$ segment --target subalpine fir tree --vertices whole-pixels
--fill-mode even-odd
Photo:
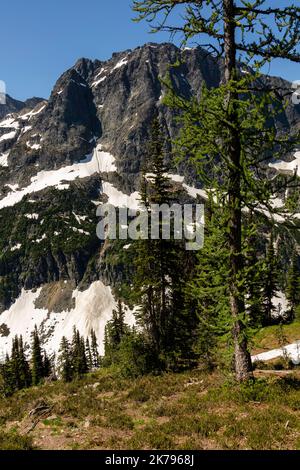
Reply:
[[[42,350],[40,342],[39,334],[38,333],[37,326],[35,326],[35,328],[32,334],[32,365],[31,369],[32,377],[32,384],[34,385],[38,385],[45,376],[44,371],[43,353]]]
[[[118,305],[117,310],[113,310],[112,314],[112,318],[107,324],[107,338],[110,345],[113,349],[118,347],[126,331],[125,316],[125,312],[123,311],[122,304],[121,300],[118,300]]]
[[[223,215],[221,210],[212,210],[216,203],[211,199],[208,205],[205,228],[204,247],[199,251],[198,260],[194,277],[192,281],[188,283],[187,290],[196,303],[197,314],[199,319],[199,324],[197,328],[197,350],[201,364],[210,367],[214,366],[216,359],[217,347],[219,338],[227,332],[230,327],[230,319],[228,302],[229,296],[228,271],[229,267],[229,255],[224,242],[223,232],[221,228]]]
[[[89,338],[86,338],[85,349],[87,364],[87,366],[88,370],[92,370],[93,366],[93,362],[91,350]]]
[[[141,233],[140,239],[136,242],[137,254],[134,264],[136,270],[134,280],[135,301],[140,307],[136,314],[137,321],[143,329],[153,351],[153,357],[157,358],[155,367],[171,367],[178,358],[180,347],[183,343],[179,337],[184,318],[188,318],[184,314],[184,267],[189,256],[184,249],[182,240],[174,240],[173,232],[174,222],[171,212],[171,220],[165,221],[160,212],[163,205],[169,205],[176,196],[172,191],[172,186],[167,175],[167,168],[165,164],[165,141],[157,116],[153,122],[149,139],[147,160],[148,168],[152,173],[142,174],[142,182],[140,195],[142,210],[148,211],[148,237]],[[166,223],[170,223],[170,237],[163,236]],[[153,238],[153,227],[157,231]]]
[[[12,342],[12,348],[10,361],[11,365],[11,371],[16,390],[20,390],[22,388],[20,372],[20,365],[19,344],[19,339],[16,335]]]
[[[275,312],[274,298],[275,298],[277,294],[279,289],[278,280],[278,270],[277,259],[274,247],[274,240],[273,235],[271,232],[270,240],[268,244],[265,261],[265,269],[263,281],[263,317],[262,321],[264,325],[268,325],[272,324],[273,320],[273,315]]]
[[[24,350],[24,347],[22,335],[19,338],[18,347],[19,345],[18,357],[19,355],[19,377],[22,388],[26,388],[30,386],[32,381],[31,373],[29,363],[26,358]]]
[[[250,212],[246,222],[243,234],[244,260],[245,259],[244,267],[245,279],[246,303],[246,310],[249,321],[248,325],[254,329],[260,328],[263,323],[263,298],[264,276],[264,260],[262,256],[258,256],[259,249],[259,245],[261,237],[258,232],[259,223],[255,219],[254,215]]]
[[[59,375],[65,382],[69,382],[72,380],[73,376],[71,350],[69,342],[65,336],[64,336],[61,341],[60,348],[59,347],[58,365],[58,369]]]
[[[123,338],[129,333],[129,329],[125,322],[125,313],[122,306],[122,302],[119,298],[117,309],[112,311],[112,320],[108,321],[105,327],[105,337],[104,341],[105,357],[105,363],[109,364],[113,363],[118,356],[119,347]]]
[[[289,269],[287,278],[286,295],[287,299],[288,299],[291,316],[291,318],[294,318],[295,314],[296,307],[300,304],[300,272],[299,267],[298,256],[294,255],[292,259],[291,265]]]
[[[46,352],[47,351],[43,351],[43,377],[50,377],[50,376],[52,372],[52,366],[51,361]]]
[[[169,316],[169,308],[167,296],[167,290],[168,286],[167,273],[165,269],[165,260],[168,255],[166,248],[167,246],[167,241],[162,239],[161,235],[162,227],[159,221],[159,240],[151,240],[149,232],[147,240],[142,238],[137,242],[137,251],[138,255],[135,261],[136,274],[134,280],[134,290],[136,291],[137,303],[142,306],[137,313],[137,319],[139,323],[146,331],[158,358],[163,351],[165,331],[165,325]],[[160,204],[168,203],[169,199],[169,195],[168,191],[169,181],[165,174],[166,170],[164,162],[164,140],[159,123],[157,116],[152,122],[150,138],[148,145],[148,154],[147,159],[148,167],[151,168],[151,177],[148,176],[148,182],[143,174],[140,195],[142,204],[151,216],[150,204]]]
[[[16,391],[25,388],[29,387],[31,384],[31,375],[28,361],[26,359],[24,351],[22,335],[21,337],[15,336],[12,342],[12,346],[11,357],[7,354],[4,362],[1,366],[2,386],[3,391],[4,395],[11,395]]]
[[[79,378],[83,375],[88,372],[87,360],[85,350],[85,345],[84,338],[80,334],[78,330],[74,326],[73,333],[72,344],[71,349],[72,363],[72,367],[74,378]]]
[[[91,333],[91,348],[92,362],[92,366],[95,370],[96,369],[100,367],[100,360],[98,346],[97,338],[94,330],[92,328]]]
[[[234,0],[202,0],[183,2],[179,0],[133,0],[133,9],[138,15],[137,21],[145,19],[151,23],[153,31],[167,30],[172,33],[182,33],[185,42],[193,40],[200,43],[203,37],[213,60],[223,58],[224,69],[222,85],[217,89],[202,89],[201,100],[193,99],[189,100],[173,91],[172,105],[183,112],[183,128],[178,146],[186,159],[188,155],[193,162],[201,183],[210,189],[224,192],[223,210],[227,216],[224,233],[230,258],[228,277],[230,298],[229,303],[233,325],[232,330],[236,379],[241,382],[253,378],[251,358],[246,335],[248,320],[245,305],[246,299],[244,261],[242,246],[243,216],[245,207],[252,209],[264,205],[270,213],[275,211],[270,199],[277,193],[274,183],[264,176],[263,166],[272,158],[278,158],[289,149],[293,149],[299,144],[299,135],[292,135],[288,129],[286,139],[270,123],[270,117],[283,111],[279,91],[271,89],[265,80],[260,80],[260,66],[279,58],[300,62],[299,44],[300,36],[299,22],[300,18],[300,8],[292,4],[283,7],[270,5],[269,0],[238,1]],[[253,73],[240,73],[242,63],[246,68],[253,64],[256,69]],[[173,88],[170,80],[169,87]]]
[[[16,390],[15,378],[15,374],[13,370],[12,363],[8,354],[6,354],[5,361],[0,365],[1,383],[1,392],[3,396],[9,396],[13,394],[17,389]]]

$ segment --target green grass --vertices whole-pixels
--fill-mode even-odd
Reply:
[[[260,352],[264,350],[275,349],[280,347],[277,336],[278,329],[278,325],[273,325],[261,329],[255,336],[253,340],[253,353]],[[287,344],[292,343],[300,339],[300,318],[296,318],[291,324],[283,325],[283,333],[287,340]]]
[[[259,379],[246,385],[238,385],[218,372],[210,373],[195,371],[176,374],[172,373],[131,379],[120,378],[116,369],[103,369],[73,383],[57,382],[22,391],[7,399],[0,399],[2,430],[1,448],[31,448],[33,441],[38,448],[93,449],[293,449],[299,449],[300,439],[300,383],[296,377]],[[52,405],[51,416],[44,418],[27,437],[21,436],[24,420],[28,419],[28,413],[40,395]]]

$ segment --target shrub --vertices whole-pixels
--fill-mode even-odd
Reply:
[[[150,394],[141,386],[135,386],[128,394],[128,398],[129,398],[137,402],[143,403],[148,401],[150,398]]]
[[[157,367],[157,362],[151,348],[142,334],[132,330],[123,337],[115,356],[115,361],[118,365],[120,372],[123,377],[138,377],[146,374],[156,369]]]
[[[29,435],[23,436],[21,435],[15,431],[7,432],[5,432],[1,431],[0,436],[0,449],[3,450],[33,450],[34,448],[33,444],[32,437],[28,436]]]

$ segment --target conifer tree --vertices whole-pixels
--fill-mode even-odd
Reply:
[[[22,334],[19,339],[19,375],[22,388],[26,388],[30,386],[32,381],[30,367],[25,355],[23,341]]]
[[[112,318],[107,324],[107,340],[113,350],[118,347],[125,333],[126,333],[125,314],[122,307],[122,303],[119,298],[117,310],[113,310],[112,314]]]
[[[177,195],[171,191],[172,187],[167,174],[167,168],[165,164],[165,140],[157,117],[154,117],[149,138],[147,160],[151,173],[146,175],[142,174],[142,182],[140,196],[143,211],[148,211],[148,237],[143,237],[143,233],[136,244],[137,248],[137,254],[134,264],[136,269],[134,280],[135,303],[141,306],[135,315],[139,324],[143,329],[157,359],[156,367],[172,367],[176,357],[183,351],[180,333],[184,334],[182,328],[187,319],[184,304],[184,276],[186,272],[184,265],[188,266],[189,255],[184,251],[182,240],[174,240],[173,230],[174,226],[174,214],[171,213],[171,221],[165,221],[160,212],[164,204],[169,206]],[[170,223],[170,238],[163,236],[165,227],[164,223]],[[152,238],[152,228],[156,229],[156,236]]]
[[[40,340],[37,328],[37,326],[36,325],[32,335],[32,366],[31,370],[32,374],[32,384],[34,385],[38,385],[41,381],[44,376],[44,372],[43,355],[40,343]]]
[[[292,319],[295,315],[295,311],[296,307],[300,304],[300,273],[298,261],[298,256],[294,255],[291,261],[291,265],[288,272],[287,281],[286,292],[286,296],[288,300]]]
[[[58,369],[60,377],[66,382],[70,382],[72,380],[73,376],[71,350],[69,342],[65,336],[64,336],[61,341],[60,348],[59,347],[58,365]]]
[[[93,362],[91,350],[89,338],[86,338],[85,349],[87,364],[87,366],[88,370],[92,370],[93,366]]]
[[[244,270],[245,274],[246,306],[246,310],[249,321],[249,326],[256,329],[261,327],[263,323],[263,292],[264,276],[265,272],[264,267],[264,261],[262,257],[258,257],[259,245],[258,225],[251,213],[249,217],[245,224],[243,241],[244,248],[245,266]]]
[[[5,395],[9,395],[13,393],[18,390],[31,386],[31,375],[29,365],[24,352],[23,341],[22,336],[18,337],[17,334],[13,339],[12,344],[11,357],[7,353],[4,363],[1,368],[1,373],[3,382],[4,392]]]
[[[52,366],[51,361],[46,352],[47,351],[43,351],[43,377],[50,377],[50,376],[52,372]]]
[[[4,363],[0,365],[0,370],[2,382],[1,387],[1,391],[4,396],[9,396],[13,394],[16,390],[15,378],[14,373],[12,366],[12,363],[8,354],[7,353],[5,359]]]
[[[12,348],[10,362],[11,371],[16,390],[20,390],[22,387],[21,375],[20,366],[19,342],[19,339],[17,335],[16,335],[12,341]]]
[[[161,238],[162,227],[159,220],[159,240],[151,240],[148,232],[148,239],[140,239],[137,243],[137,251],[138,255],[135,261],[136,273],[134,280],[134,286],[137,298],[137,303],[142,306],[137,314],[138,321],[148,334],[153,347],[158,358],[163,348],[164,324],[169,316],[168,308],[167,291],[168,284],[167,277],[167,273],[165,269],[165,261],[168,255],[166,248],[167,246],[167,241]],[[151,175],[148,179],[148,182],[142,174],[142,190],[140,194],[143,207],[146,207],[149,215],[151,215],[150,204],[156,204],[160,205],[169,202],[169,197],[168,190],[169,182],[166,176],[166,168],[164,164],[164,141],[159,122],[156,116],[152,123],[148,148],[148,157],[147,155],[148,167],[152,170]]]
[[[122,302],[119,298],[118,302],[117,309],[112,311],[112,319],[108,321],[105,327],[104,349],[105,351],[105,361],[107,364],[111,364],[117,360],[120,345],[124,337],[128,335],[130,330],[125,322],[125,313],[122,306]]]
[[[96,369],[100,367],[100,359],[99,355],[97,338],[94,330],[92,328],[91,333],[91,346],[92,364],[93,368]]]
[[[265,269],[263,291],[263,324],[268,325],[272,324],[273,320],[272,318],[275,311],[274,298],[278,292],[279,288],[278,283],[278,273],[277,258],[275,253],[274,244],[273,234],[271,232],[271,235],[267,250],[265,262]]]
[[[270,201],[275,192],[272,182],[263,177],[262,166],[272,158],[277,157],[296,146],[299,141],[299,135],[291,135],[288,131],[288,137],[282,139],[277,130],[269,125],[272,109],[280,107],[278,90],[272,90],[260,77],[259,66],[278,58],[300,62],[299,42],[300,38],[300,8],[292,4],[288,6],[270,6],[268,0],[237,1],[233,0],[201,0],[184,2],[180,0],[133,0],[133,10],[138,14],[137,21],[145,19],[150,23],[154,32],[165,30],[183,35],[184,42],[204,37],[212,60],[223,57],[224,69],[223,82],[218,90],[203,90],[200,102],[196,99],[189,100],[173,92],[173,105],[184,112],[184,124],[179,145],[185,158],[188,154],[193,161],[201,182],[210,188],[222,192],[225,197],[223,207],[227,217],[224,232],[230,259],[228,275],[229,283],[230,310],[233,324],[232,331],[236,380],[241,382],[253,378],[252,367],[246,332],[248,321],[245,303],[246,298],[244,260],[242,249],[243,208],[252,209],[263,203],[271,213],[274,209]],[[253,73],[241,74],[239,69],[242,62],[246,67],[253,64],[256,69]],[[179,14],[176,24],[170,24],[177,10]]]
[[[88,371],[87,360],[85,350],[85,344],[84,339],[74,325],[71,350],[72,362],[72,367],[74,378],[79,378]]]
[[[198,252],[198,262],[193,280],[188,285],[188,289],[196,303],[198,316],[199,320],[197,344],[197,348],[201,363],[209,367],[214,365],[216,358],[216,350],[218,342],[218,338],[225,334],[230,323],[229,310],[229,287],[228,280],[229,258],[228,251],[224,245],[224,241],[223,232],[221,228],[223,215],[221,210],[217,208],[213,210],[215,203],[212,199],[208,204],[209,210],[206,219],[204,243],[204,247]]]

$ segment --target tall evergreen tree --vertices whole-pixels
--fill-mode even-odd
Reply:
[[[31,367],[32,375],[32,384],[34,385],[38,385],[41,381],[44,376],[44,372],[43,353],[41,347],[40,340],[37,328],[37,326],[35,326],[35,328],[32,334],[32,369]]]
[[[74,327],[73,331],[73,335],[71,349],[72,363],[72,367],[74,378],[79,378],[83,376],[88,370],[87,360],[86,355],[84,338],[80,334],[78,330]]]
[[[265,269],[263,291],[263,324],[268,325],[272,324],[273,320],[273,315],[275,312],[274,298],[277,294],[279,289],[278,282],[278,273],[277,258],[275,253],[274,244],[273,234],[271,232],[271,235],[267,250],[265,262]]]
[[[125,322],[125,313],[122,306],[122,302],[119,298],[118,302],[117,309],[112,311],[112,320],[108,321],[105,327],[105,337],[104,341],[105,357],[105,363],[110,364],[114,363],[117,359],[120,345],[124,337],[129,334],[129,329]]]
[[[10,361],[11,367],[11,371],[16,390],[20,390],[22,388],[22,384],[20,366],[20,362],[19,339],[17,335],[16,335],[12,342],[12,348]]]
[[[88,370],[92,370],[93,366],[93,362],[91,350],[89,338],[86,338],[85,347],[86,358],[87,362],[87,366]]]
[[[65,382],[69,382],[72,380],[73,376],[72,363],[71,350],[69,342],[65,336],[64,336],[61,341],[58,358],[58,369],[59,375]]]
[[[113,310],[112,314],[112,318],[107,324],[107,340],[110,345],[113,349],[118,347],[125,333],[126,333],[125,314],[122,307],[122,303],[119,298],[117,310]]]
[[[1,386],[1,391],[4,396],[9,396],[13,394],[16,390],[15,375],[13,368],[12,363],[8,354],[6,354],[5,360],[3,364],[0,365],[1,381],[2,381]]]
[[[300,304],[300,273],[298,260],[298,256],[294,255],[291,262],[291,265],[288,272],[287,281],[286,292],[286,296],[288,300],[292,319],[295,315],[295,311],[296,307]]]
[[[13,339],[12,344],[11,357],[7,354],[4,362],[1,366],[1,373],[3,384],[3,393],[6,395],[10,395],[16,391],[31,386],[31,375],[29,365],[24,352],[23,341],[22,336],[18,337],[17,334]]]
[[[92,328],[91,333],[91,346],[92,364],[93,368],[96,369],[100,367],[100,358],[98,348],[98,344],[96,335],[94,330]]]
[[[203,90],[200,102],[193,100],[189,102],[182,96],[176,96],[172,104],[184,112],[184,124],[180,146],[183,152],[192,156],[202,183],[225,194],[224,207],[227,217],[224,229],[230,260],[228,276],[229,284],[229,303],[233,324],[232,331],[236,379],[241,382],[253,377],[251,359],[246,335],[247,317],[245,305],[244,258],[242,250],[243,207],[252,208],[264,203],[270,211],[274,210],[270,201],[274,191],[261,172],[263,162],[285,151],[287,140],[292,149],[299,140],[299,136],[282,139],[275,129],[269,127],[271,106],[279,97],[264,83],[259,81],[259,66],[274,59],[279,58],[300,62],[299,42],[300,38],[299,22],[300,8],[293,4],[286,7],[270,7],[268,0],[237,1],[231,0],[182,1],[178,0],[134,0],[133,8],[138,14],[138,20],[146,19],[153,25],[153,31],[167,30],[173,33],[181,32],[187,41],[199,36],[208,37],[208,51],[224,56],[224,70],[223,83],[218,90]],[[239,70],[241,61],[248,65],[253,62],[258,72],[241,75]],[[178,7],[181,13],[175,26],[168,22]],[[152,24],[158,19],[157,25]]]
[[[19,375],[22,388],[26,388],[30,386],[32,381],[30,367],[25,355],[23,341],[22,334],[19,339],[19,354],[18,352],[19,358]]]
[[[162,217],[161,210],[164,205],[169,205],[177,196],[171,191],[172,186],[167,174],[167,168],[165,164],[165,141],[157,116],[153,122],[149,139],[147,161],[151,174],[143,175],[140,196],[143,209],[148,212],[148,236],[144,237],[142,233],[136,244],[137,248],[137,256],[134,262],[136,270],[134,281],[135,301],[140,307],[136,314],[137,320],[147,336],[156,357],[158,367],[171,367],[171,363],[178,354],[183,342],[179,338],[182,327],[187,318],[184,314],[184,279],[186,272],[184,265],[188,265],[189,254],[184,251],[182,240],[174,240],[173,230],[174,226],[174,216],[171,212],[171,220],[167,221]],[[170,238],[163,235],[167,224],[170,223]],[[151,231],[154,227],[156,231],[155,238]]]
[[[46,351],[43,351],[43,377],[50,377],[50,376],[52,372],[52,366],[51,361]]]

